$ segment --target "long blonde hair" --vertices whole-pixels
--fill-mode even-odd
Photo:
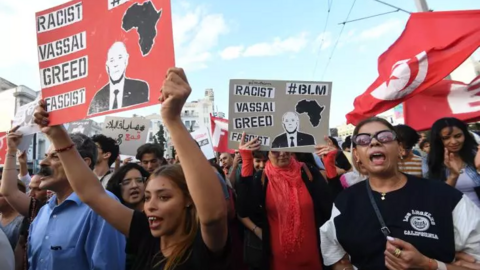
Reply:
[[[188,260],[191,254],[189,250],[193,243],[197,234],[199,227],[196,209],[194,204],[193,204],[187,208],[186,219],[184,229],[185,237],[177,243],[175,245],[171,254],[160,261],[155,267],[166,261],[164,270],[172,270],[184,263]],[[186,198],[191,199],[186,182],[186,180],[180,163],[171,165],[162,166],[152,173],[149,179],[149,182],[160,176],[167,178],[175,184],[182,192]]]

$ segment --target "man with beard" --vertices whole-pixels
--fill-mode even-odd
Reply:
[[[104,187],[106,187],[109,180],[112,175],[110,168],[114,164],[117,159],[119,155],[119,147],[115,140],[102,134],[98,134],[91,137],[97,147],[98,155],[97,163],[95,165],[94,172],[97,176]]]
[[[233,158],[231,154],[225,152],[220,155],[220,161],[221,167],[222,167],[227,178],[229,178],[233,164],[234,159]]]
[[[109,48],[106,64],[106,70],[110,81],[101,89],[96,93],[90,104],[88,112],[89,115],[127,107],[147,102],[149,101],[149,86],[145,81],[128,78],[126,76],[126,69],[128,64],[129,56],[124,43],[120,42],[116,42]]]
[[[79,269],[97,269],[101,270],[124,269],[125,265],[125,238],[102,218],[85,204],[81,202],[79,198],[73,191],[66,177],[67,168],[63,166],[59,154],[76,147],[80,155],[92,170],[97,158],[97,147],[93,141],[85,135],[77,133],[69,136],[72,143],[68,147],[56,148],[52,144],[45,158],[40,163],[41,169],[39,173],[41,177],[40,189],[54,190],[55,194],[40,210],[30,227],[30,233],[28,239],[28,257],[29,269],[71,269],[72,265]],[[47,132],[48,128],[42,128],[47,136],[53,135]],[[110,196],[118,200],[114,195],[108,192]]]
[[[29,233],[29,228],[31,223],[38,213],[41,207],[46,203],[47,199],[47,191],[40,189],[40,175],[33,175],[29,184],[29,190],[28,195],[31,197],[30,200],[29,214],[24,217],[22,224],[20,228],[20,235],[16,247],[14,251],[15,257],[15,270],[21,270],[28,269],[28,264],[27,249],[27,241]]]

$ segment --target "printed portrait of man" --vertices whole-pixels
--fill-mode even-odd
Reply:
[[[106,64],[106,71],[110,81],[96,93],[90,104],[88,112],[89,115],[127,107],[147,102],[149,101],[149,87],[147,82],[141,80],[128,78],[126,76],[126,70],[128,65],[129,55],[126,47],[123,42],[116,42],[109,48]]]
[[[315,140],[314,136],[299,131],[300,123],[299,116],[294,112],[286,112],[282,117],[282,122],[285,133],[279,135],[274,139],[272,143],[271,148],[287,148],[294,147],[315,145]]]

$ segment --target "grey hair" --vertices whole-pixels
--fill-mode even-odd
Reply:
[[[90,167],[93,171],[95,165],[97,161],[98,153],[97,147],[93,140],[87,136],[81,133],[71,133],[73,134],[69,134],[70,138],[73,142],[75,146],[82,158],[90,158],[91,162]]]
[[[299,117],[297,113],[289,111],[285,113],[282,115],[282,122],[284,121],[285,117],[289,114],[293,114],[296,120],[299,121]]]

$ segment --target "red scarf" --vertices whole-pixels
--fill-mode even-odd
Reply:
[[[292,158],[291,158],[288,166],[282,167],[276,167],[268,161],[265,168],[265,173],[269,181],[268,185],[272,189],[272,193],[277,209],[279,223],[280,241],[286,257],[287,256],[297,250],[303,241],[304,233],[304,229],[301,222],[301,211],[299,199],[303,194],[301,194],[301,186],[304,184],[302,178],[301,169],[303,164]]]

